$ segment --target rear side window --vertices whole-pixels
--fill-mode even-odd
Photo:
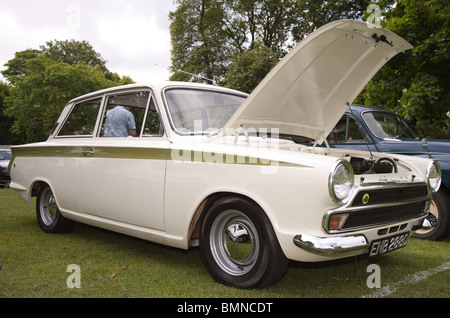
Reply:
[[[102,98],[98,98],[92,100],[80,103],[75,105],[59,133],[58,136],[93,136],[98,114],[102,100]]]

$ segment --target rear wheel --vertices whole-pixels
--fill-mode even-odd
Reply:
[[[214,279],[221,283],[242,288],[263,288],[278,282],[283,276],[287,269],[289,262],[282,251],[270,222],[262,209],[246,200],[234,197],[220,198],[208,208],[202,222],[200,232],[200,252],[203,263]]]
[[[64,218],[60,212],[58,207],[54,196],[52,191],[48,185],[40,187],[37,197],[36,204],[36,211],[38,222],[42,230],[49,233],[61,233],[68,232],[73,229],[74,221]]]

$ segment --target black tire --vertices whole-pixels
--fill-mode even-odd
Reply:
[[[61,214],[52,191],[48,185],[45,185],[40,188],[38,192],[36,203],[36,211],[38,223],[42,230],[48,233],[64,233],[69,232],[73,229],[74,221],[64,218]]]
[[[263,210],[258,206],[242,198],[236,197],[225,197],[217,200],[207,209],[202,220],[200,231],[200,253],[203,263],[208,271],[215,280],[223,284],[246,289],[258,289],[267,287],[279,281],[284,275],[290,263],[282,251],[271,224]],[[242,241],[242,235],[246,235],[246,239]]]
[[[441,240],[445,238],[449,235],[450,231],[450,196],[442,187],[438,192],[433,194],[433,200],[432,205],[430,211],[438,220],[437,225],[433,229],[429,230],[424,230],[424,229],[416,231],[413,236],[420,239],[436,241]]]

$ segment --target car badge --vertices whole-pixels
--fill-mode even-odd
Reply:
[[[362,202],[364,205],[368,204],[368,203],[370,199],[370,197],[368,193],[367,193],[363,196],[362,201]]]

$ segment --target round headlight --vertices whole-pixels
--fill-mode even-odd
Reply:
[[[351,193],[354,183],[354,173],[352,168],[350,164],[345,160],[341,160],[336,163],[333,167],[330,174],[329,183],[329,188],[330,196],[336,201],[340,203],[345,202]]]
[[[441,183],[441,171],[439,163],[435,161],[434,161],[429,164],[429,165],[427,169],[427,182],[429,187],[433,192],[437,192],[439,190]]]

